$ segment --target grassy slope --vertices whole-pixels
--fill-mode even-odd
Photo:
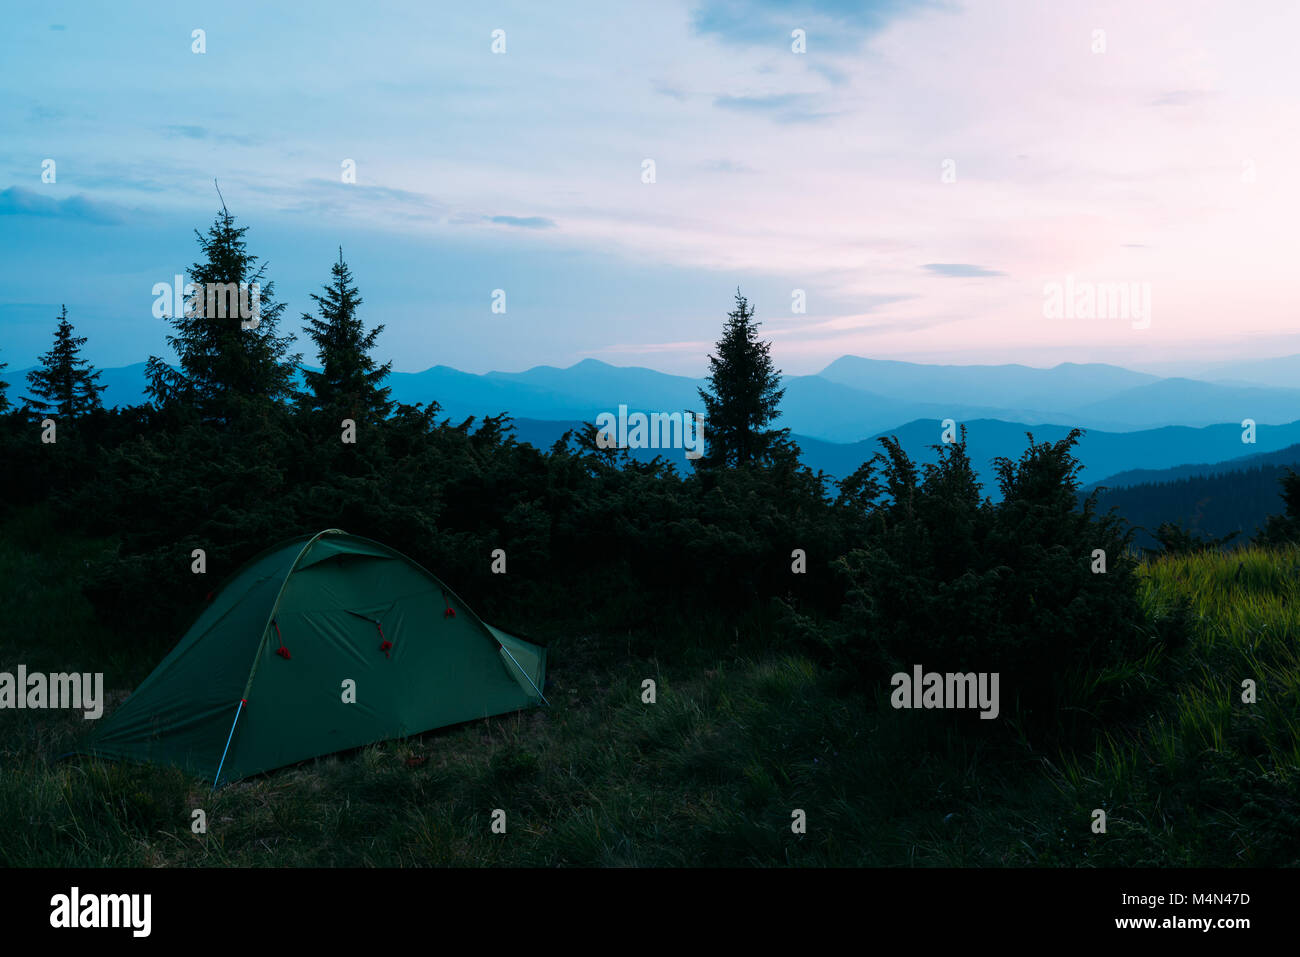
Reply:
[[[1252,553],[1156,563],[1145,579],[1147,603],[1163,607],[1188,594],[1200,619],[1191,647],[1109,675],[1113,693],[1142,706],[1091,754],[1069,757],[948,738],[927,712],[898,712],[839,687],[808,660],[779,652],[756,625],[752,641],[670,660],[637,660],[617,638],[556,636],[552,641],[552,706],[321,759],[209,793],[206,784],[174,770],[76,759],[54,763],[86,725],[78,714],[0,711],[0,865],[885,865],[1300,864],[1299,553]],[[103,545],[41,539],[39,514],[0,531],[0,670],[104,670],[116,704],[159,656],[145,647],[107,659],[93,650],[110,643],[77,590],[78,573]],[[1240,704],[1242,677],[1258,680],[1260,703]],[[1091,810],[1108,811],[1107,835],[1090,833]],[[658,704],[641,703],[641,680],[658,681]],[[507,811],[507,835],[490,833],[492,809]],[[207,812],[208,834],[189,830],[193,808]],[[807,812],[808,834],[791,833],[791,811]]]

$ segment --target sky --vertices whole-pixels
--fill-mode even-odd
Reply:
[[[8,11],[0,40],[0,361],[25,369],[48,347],[61,303],[101,367],[170,357],[151,289],[187,269],[220,204],[213,180],[275,284],[293,332],[342,247],[363,296],[362,319],[386,325],[378,352],[402,372],[445,364],[473,372],[571,364],[586,358],[699,376],[739,286],[755,308],[780,369],[813,373],[844,353],[924,362],[1177,364],[1300,353],[1294,232],[1300,206],[1300,70],[1294,69],[1300,5],[1292,2],[957,0],[821,0],[810,2],[338,3],[326,0],[274,11],[262,3],[26,4]],[[1149,316],[1051,312],[1049,290],[1108,287],[1150,298]],[[505,291],[505,313],[493,312],[494,290]]]

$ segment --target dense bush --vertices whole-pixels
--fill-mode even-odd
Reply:
[[[311,427],[311,414],[280,410],[236,427],[169,423],[155,415],[117,447],[98,449],[93,479],[66,490],[61,515],[81,530],[118,539],[117,556],[92,570],[86,591],[109,621],[128,613],[148,631],[174,636],[219,580],[269,544],[334,526],[390,544],[446,578],[472,605],[525,620],[547,615],[616,614],[609,627],[644,625],[667,611],[739,613],[774,594],[829,610],[838,594],[829,562],[846,548],[850,526],[827,496],[825,479],[787,462],[778,467],[681,475],[663,463],[648,465],[596,448],[581,434],[544,452],[513,440],[509,423],[500,417],[452,424],[431,408],[402,407],[380,425],[359,431],[356,446],[341,443],[337,429]],[[211,574],[205,578],[190,573],[193,548],[205,549]],[[491,552],[505,549],[509,575],[490,574]],[[800,547],[808,553],[808,574],[792,574],[791,553]]]
[[[1078,431],[1056,443],[1031,444],[1019,461],[996,461],[1001,501],[984,500],[966,452],[964,429],[960,441],[935,447],[939,458],[920,474],[895,439],[884,439],[885,453],[863,467],[852,480],[867,491],[856,498],[866,517],[866,539],[852,548],[837,562],[848,588],[842,615],[828,631],[830,642],[869,680],[882,687],[891,673],[922,665],[927,672],[998,672],[1003,713],[1017,711],[1023,728],[1035,731],[1073,730],[1068,716],[1082,714],[1089,704],[1080,677],[1142,653],[1158,639],[1138,606],[1134,559],[1126,551],[1132,534],[1115,516],[1097,516],[1092,498],[1076,507],[1078,462],[1070,454],[1080,435]]]
[[[1129,532],[1117,518],[1096,514],[1093,498],[1079,505],[1074,433],[1058,443],[1031,444],[1019,461],[996,462],[1001,501],[983,497],[962,438],[938,448],[938,460],[919,469],[895,441],[834,489],[787,454],[758,466],[681,473],[661,462],[638,464],[621,451],[597,447],[592,426],[543,451],[515,441],[503,416],[452,424],[433,407],[399,406],[386,420],[359,429],[355,446],[313,411],[278,405],[227,426],[195,421],[176,409],[143,408],[93,414],[60,435],[58,446],[41,445],[37,423],[17,415],[4,416],[5,500],[52,499],[62,523],[116,541],[116,552],[88,570],[84,589],[105,621],[133,621],[132,638],[169,648],[220,582],[260,550],[287,538],[334,526],[390,544],[442,576],[484,615],[525,631],[591,623],[609,632],[633,629],[664,651],[673,648],[675,621],[741,621],[746,613],[772,606],[789,639],[849,668],[864,691],[886,690],[890,673],[917,665],[940,672],[999,672],[1004,715],[1018,712],[1023,728],[1070,730],[1089,707],[1087,675],[1142,654],[1164,635],[1139,612]],[[191,574],[193,548],[207,551],[209,575]],[[491,574],[491,553],[506,551],[509,574]],[[1105,552],[1105,573],[1093,572],[1095,550]],[[795,573],[794,550],[804,551],[807,571]],[[737,630],[727,626],[718,640],[735,641]]]

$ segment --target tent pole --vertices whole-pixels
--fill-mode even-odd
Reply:
[[[525,677],[544,703],[549,707],[549,703],[533,681],[530,676],[504,644],[499,642],[499,646],[507,655],[516,666],[525,676]]]
[[[212,789],[210,793],[214,792],[220,777],[220,774],[224,764],[237,722],[245,702],[242,697],[224,749],[214,781]]]

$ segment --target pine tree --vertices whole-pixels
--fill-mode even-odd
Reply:
[[[340,248],[338,262],[331,267],[332,280],[324,289],[324,295],[313,294],[311,298],[318,304],[320,319],[304,312],[305,334],[316,344],[322,371],[302,370],[308,389],[301,399],[304,409],[324,412],[340,418],[350,418],[358,423],[380,421],[391,412],[390,388],[382,384],[391,372],[391,361],[379,366],[370,354],[385,326],[379,324],[367,334],[355,311],[362,302]]]
[[[294,336],[276,336],[277,323],[285,304],[274,302],[274,283],[264,280],[265,264],[257,265],[260,258],[248,252],[244,238],[248,226],[237,227],[224,202],[206,236],[195,231],[204,258],[191,266],[190,277],[198,292],[183,308],[178,303],[169,321],[175,333],[166,339],[179,358],[179,369],[174,369],[158,357],[150,357],[147,366],[149,395],[159,407],[175,401],[192,405],[209,421],[229,422],[254,409],[285,400],[292,395],[295,366],[300,357],[289,353]]]
[[[7,411],[10,405],[7,395],[7,390],[9,386],[9,382],[0,379],[0,413]],[[0,362],[0,374],[8,367],[8,362]]]
[[[771,343],[760,341],[757,335],[758,326],[747,300],[736,290],[736,309],[729,313],[722,335],[716,346],[717,355],[709,355],[710,374],[708,378],[710,390],[700,389],[699,394],[706,408],[705,424],[707,453],[697,461],[697,467],[709,468],[744,466],[767,463],[790,448],[787,429],[774,430],[765,428],[779,415],[779,405],[785,390],[780,387],[780,371],[775,369],[770,354]]]
[[[80,357],[80,350],[88,338],[73,336],[73,325],[67,319],[66,306],[63,306],[54,337],[54,347],[39,358],[42,366],[26,374],[33,396],[24,398],[24,404],[27,409],[40,415],[55,415],[67,419],[76,419],[93,410],[103,408],[99,394],[107,387],[96,383],[101,373],[91,366],[88,360]]]

